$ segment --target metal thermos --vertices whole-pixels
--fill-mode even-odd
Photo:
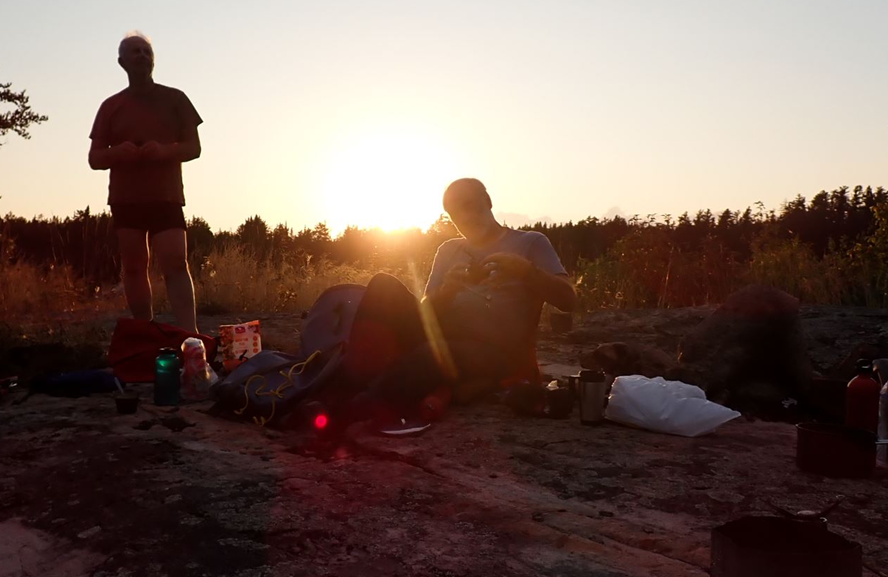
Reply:
[[[580,417],[582,425],[594,425],[603,422],[606,403],[610,386],[605,374],[601,371],[583,370],[576,377],[577,395],[579,399]]]

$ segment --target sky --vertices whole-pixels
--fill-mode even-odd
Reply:
[[[298,229],[324,221],[336,233],[346,226],[425,227],[441,214],[440,196],[450,180],[471,175],[486,183],[498,215],[512,226],[530,220],[575,221],[589,216],[677,214],[705,209],[743,209],[759,201],[775,209],[785,200],[847,185],[888,185],[888,53],[884,44],[888,1],[750,0],[612,0],[284,1],[97,1],[0,0],[0,81],[28,91],[33,109],[50,117],[26,141],[11,133],[0,141],[0,213],[65,217],[89,205],[95,212],[106,204],[108,173],[88,168],[89,130],[101,101],[125,87],[127,78],[116,62],[116,46],[125,33],[136,28],[151,37],[156,55],[154,81],[184,90],[201,115],[202,157],[184,165],[186,215],[204,217],[214,229],[233,229],[251,215]]]

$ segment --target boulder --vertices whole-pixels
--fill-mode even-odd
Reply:
[[[580,360],[581,366],[586,369],[599,370],[611,375],[640,375],[651,378],[659,376],[671,379],[677,366],[676,358],[663,351],[644,344],[620,342],[611,342],[602,344],[593,350],[581,355]]]
[[[680,344],[678,377],[704,389],[710,399],[738,409],[760,413],[780,412],[781,402],[788,398],[802,399],[808,391],[813,373],[807,351],[807,340],[801,325],[798,300],[785,292],[770,287],[750,285],[734,293],[706,319],[686,335]]]

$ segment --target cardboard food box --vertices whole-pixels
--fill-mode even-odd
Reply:
[[[239,365],[262,350],[261,343],[260,324],[258,320],[245,323],[230,325],[221,325],[219,329],[223,362],[226,371],[231,371]]]

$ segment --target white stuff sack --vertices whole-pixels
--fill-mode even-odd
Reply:
[[[703,390],[698,387],[678,381],[668,381],[659,376],[653,379],[638,375],[616,377],[613,384],[605,414],[606,419],[622,424],[635,426],[657,432],[692,437],[707,434],[723,424],[740,416],[740,413],[713,402],[708,401]]]

